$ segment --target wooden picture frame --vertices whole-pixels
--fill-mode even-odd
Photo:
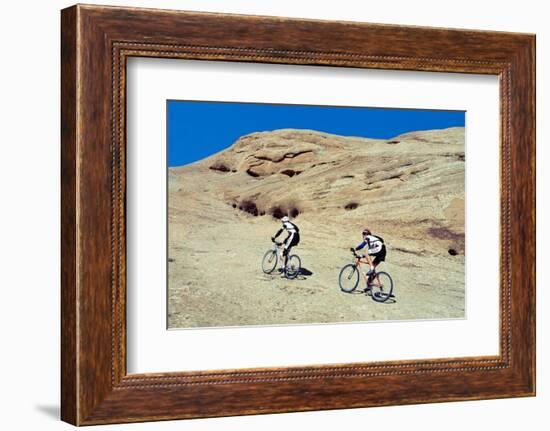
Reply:
[[[78,5],[62,11],[61,45],[62,49],[62,151],[62,239],[61,416],[64,421],[77,425],[329,409],[527,396],[535,395],[535,35],[263,17]],[[499,75],[500,81],[501,218],[500,228],[500,354],[493,357],[468,357],[371,363],[215,371],[144,374],[126,374],[125,189],[125,122],[126,60],[132,56],[331,66],[401,70],[455,72]]]

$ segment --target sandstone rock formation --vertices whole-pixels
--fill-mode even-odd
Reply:
[[[338,136],[311,130],[287,129],[244,135],[228,149],[193,164],[169,169],[169,301],[169,326],[177,327],[364,321],[381,319],[450,318],[464,317],[464,208],[465,152],[463,127],[408,133],[386,140]],[[360,231],[367,226],[385,239],[388,249],[388,259],[384,265],[395,281],[395,303],[379,305],[361,295],[346,295],[338,291],[338,269],[350,259],[346,250],[360,241]],[[293,281],[262,274],[260,267],[261,256],[270,245],[269,238],[279,226],[276,218],[289,214],[301,228],[302,242],[296,250],[312,275]]]

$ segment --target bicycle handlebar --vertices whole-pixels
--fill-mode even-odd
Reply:
[[[350,250],[355,258],[360,259],[364,258],[366,256],[358,254],[354,248],[350,248]]]

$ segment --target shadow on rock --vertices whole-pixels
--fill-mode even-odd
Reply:
[[[307,278],[313,275],[313,272],[307,268],[305,267],[301,267],[299,273],[295,279],[296,280],[307,280]]]
[[[369,291],[364,290],[366,289],[360,289],[358,288],[353,291],[348,293],[348,294],[361,295],[365,295],[369,297],[373,296],[371,295],[373,294]],[[397,302],[396,297],[393,293],[392,293],[387,300],[383,302],[378,302],[381,304],[393,304]]]

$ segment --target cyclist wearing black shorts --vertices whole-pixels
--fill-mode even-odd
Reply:
[[[282,226],[277,232],[274,237],[271,238],[273,242],[285,229],[287,233],[287,236],[283,242],[283,246],[284,266],[286,269],[288,258],[291,248],[299,244],[300,238],[299,230],[298,226],[291,222],[290,221],[288,215],[281,218]]]
[[[358,246],[351,250],[355,251],[363,249],[366,245],[367,251],[366,257],[369,262],[370,268],[367,273],[370,281],[370,276],[374,273],[374,269],[382,262],[385,261],[386,253],[386,247],[382,238],[376,235],[372,235],[371,231],[367,228],[365,228],[362,233],[363,241]]]

